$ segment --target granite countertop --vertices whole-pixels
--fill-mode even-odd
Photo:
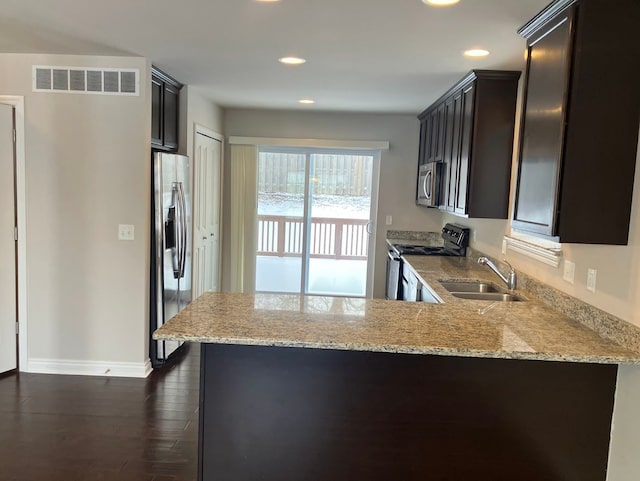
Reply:
[[[418,303],[388,300],[275,294],[205,293],[153,334],[153,339],[235,344],[459,356],[606,363],[640,364],[640,354],[601,337],[591,329],[532,298],[524,302],[495,302],[467,300],[454,297],[440,285],[439,280],[484,279],[498,285],[499,279],[490,271],[467,258],[428,256],[406,256],[407,260],[416,272],[443,300],[442,304]]]

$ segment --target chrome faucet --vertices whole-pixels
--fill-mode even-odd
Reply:
[[[515,269],[505,260],[502,261],[509,266],[510,270],[509,274],[505,277],[498,269],[494,263],[486,257],[483,256],[479,257],[477,262],[482,265],[485,265],[490,268],[493,272],[499,276],[502,281],[506,284],[509,290],[514,290],[516,287],[517,281]]]

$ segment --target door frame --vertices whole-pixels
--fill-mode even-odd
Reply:
[[[219,245],[218,260],[219,264],[218,273],[218,286],[222,291],[222,269],[223,265],[222,261],[223,245],[223,223],[224,201],[224,162],[225,144],[223,135],[194,121],[193,138],[193,162],[190,163],[193,166],[192,181],[193,190],[195,190],[196,183],[195,174],[195,159],[196,139],[199,134],[213,139],[221,143],[220,164],[220,186],[219,184],[220,194]],[[195,229],[195,223],[192,221],[192,230]],[[192,240],[195,239],[195,233],[193,231]]]
[[[380,177],[381,150],[372,151],[373,159],[372,181],[371,196],[371,206],[370,223],[367,227],[367,231],[369,235],[367,276],[366,285],[366,293],[365,295],[367,299],[372,299],[374,289],[376,250],[375,248],[376,244],[377,222],[378,216],[378,204]]]
[[[17,290],[18,328],[18,371],[28,371],[28,350],[27,335],[28,331],[27,314],[27,262],[26,239],[26,172],[25,149],[25,121],[24,96],[0,95],[0,103],[13,106],[15,114],[15,129],[16,133],[15,146],[15,189],[17,228],[17,281],[16,286]]]

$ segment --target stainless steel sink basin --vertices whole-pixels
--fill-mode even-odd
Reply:
[[[461,293],[504,293],[505,291],[488,282],[477,281],[441,281],[440,284],[450,292]]]
[[[481,300],[497,302],[518,301],[524,301],[525,299],[516,295],[511,294],[507,293],[495,292],[452,292],[452,295],[459,298],[473,300]]]
[[[441,281],[440,284],[451,293],[454,297],[472,300],[483,300],[496,302],[519,301],[524,301],[525,299],[509,292],[505,289],[488,282],[480,280],[469,280],[467,281]]]

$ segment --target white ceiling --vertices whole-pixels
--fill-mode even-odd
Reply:
[[[407,113],[419,112],[471,69],[523,69],[525,42],[515,31],[548,4],[550,0],[463,0],[451,8],[434,8],[415,0],[284,0],[276,3],[261,3],[251,0],[3,0],[0,10],[0,52],[31,53],[35,52],[107,55],[137,55],[147,57],[156,65],[182,82],[199,88],[222,107],[241,107]],[[488,58],[471,60],[462,56],[462,51],[472,47],[483,47],[493,52]],[[298,67],[286,67],[276,61],[283,55],[297,55],[308,59],[307,63]],[[318,102],[312,106],[300,106],[296,100],[309,96]]]

